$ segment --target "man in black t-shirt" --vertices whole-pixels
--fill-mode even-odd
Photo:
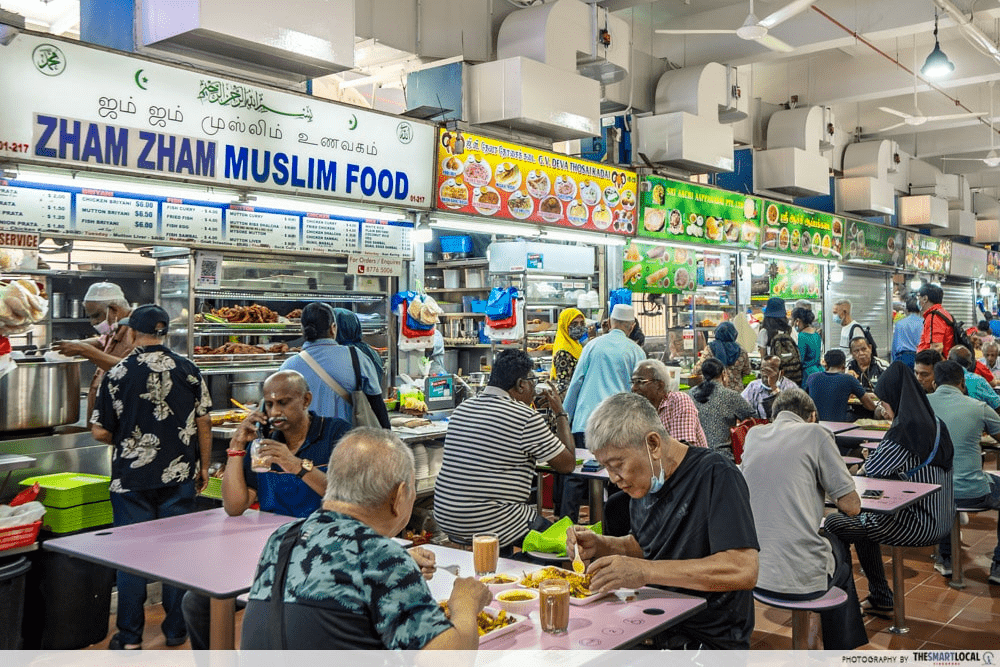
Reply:
[[[755,616],[751,591],[757,581],[759,548],[745,480],[734,464],[713,450],[687,447],[667,434],[648,400],[635,394],[621,393],[605,399],[589,417],[586,435],[587,447],[606,468],[610,477],[630,498],[631,533],[624,537],[600,536],[577,526],[567,533],[569,552],[578,542],[582,559],[590,560],[591,588],[602,592],[651,585],[705,598],[708,606],[655,638],[659,648],[749,649]]]

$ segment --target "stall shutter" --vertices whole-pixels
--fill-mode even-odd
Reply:
[[[942,305],[954,318],[958,322],[964,322],[965,328],[974,327],[982,317],[977,311],[975,304],[976,299],[974,287],[970,280],[950,280],[942,283],[942,288],[944,293]]]
[[[829,304],[831,308],[839,300],[845,298],[852,302],[852,318],[862,325],[870,328],[876,343],[879,356],[886,359],[890,354],[891,331],[889,324],[889,299],[886,274],[882,273],[848,268],[844,268],[844,278],[840,283],[829,283]],[[832,339],[827,342],[826,350],[837,346],[839,342],[840,328],[832,324]]]

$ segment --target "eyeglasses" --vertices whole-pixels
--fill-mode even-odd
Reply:
[[[533,385],[538,383],[539,379],[537,376],[533,375],[531,376],[527,376],[523,378],[521,379],[532,383]]]
[[[632,385],[637,385],[642,386],[648,383],[656,381],[655,379],[644,378],[638,377],[632,377],[631,380]]]

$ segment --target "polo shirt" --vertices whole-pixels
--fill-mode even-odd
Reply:
[[[963,499],[979,498],[990,493],[989,477],[982,467],[980,438],[984,431],[994,434],[1000,433],[1000,416],[980,401],[965,395],[956,387],[949,385],[940,385],[928,398],[935,413],[947,426],[954,450],[952,473],[955,497]]]
[[[917,352],[929,349],[931,343],[940,343],[944,346],[941,352],[945,359],[954,343],[954,334],[952,328],[948,323],[954,321],[952,315],[939,304],[933,304],[923,313],[924,324],[920,341]],[[936,312],[940,313],[946,317],[948,321],[938,315],[932,315]]]

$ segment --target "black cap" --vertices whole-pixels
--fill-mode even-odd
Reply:
[[[165,335],[169,324],[170,319],[168,313],[161,307],[155,304],[145,304],[131,311],[128,317],[128,326],[140,333]],[[162,328],[157,327],[161,323],[163,324]]]

